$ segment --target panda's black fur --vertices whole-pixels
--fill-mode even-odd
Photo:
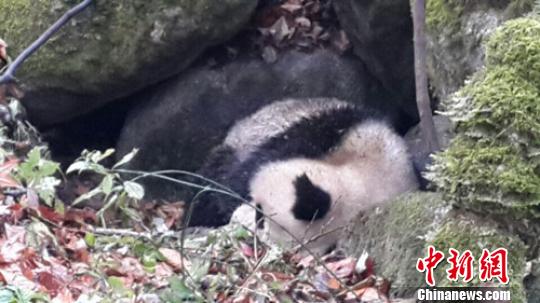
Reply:
[[[236,156],[236,152],[232,147],[225,145],[218,146],[212,153],[199,173],[204,176],[226,186],[249,201],[249,182],[260,167],[267,163],[299,157],[313,159],[321,158],[339,146],[344,134],[354,126],[368,119],[385,121],[385,116],[374,110],[351,105],[328,110],[309,117],[304,117],[279,134],[269,138],[259,146],[243,161],[239,160]],[[228,223],[233,212],[242,202],[238,199],[221,194],[208,192],[201,195],[195,202],[188,225],[193,226],[220,226]],[[298,203],[298,207],[294,209],[295,217],[301,220],[308,220],[324,215],[329,209],[323,205],[319,207],[311,207],[304,203]],[[320,192],[306,184],[305,180],[299,180],[298,186],[315,195],[323,196]]]
[[[329,211],[331,206],[331,199],[330,195],[311,181],[306,174],[297,177],[294,183],[295,193],[296,199],[294,205],[291,210],[296,219],[304,221],[309,221],[321,219],[325,217]]]

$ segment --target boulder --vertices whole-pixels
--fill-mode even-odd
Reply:
[[[466,283],[449,281],[446,274],[449,264],[444,260],[435,270],[436,287],[487,285],[479,281],[478,262],[484,248],[492,251],[500,247],[508,249],[508,273],[510,281],[508,285],[497,284],[497,280],[492,280],[490,286],[503,286],[510,287],[513,302],[526,302],[526,293],[523,280],[526,274],[526,261],[527,247],[518,237],[499,227],[497,222],[454,209],[445,202],[439,193],[418,192],[404,195],[382,207],[360,214],[350,225],[341,246],[348,255],[359,256],[365,251],[374,260],[376,273],[389,279],[392,284],[391,295],[402,297],[412,297],[418,288],[427,286],[424,273],[417,271],[416,265],[419,258],[425,258],[430,245],[448,257],[450,248],[458,250],[460,254],[467,250],[471,251],[475,260],[473,281]]]
[[[494,32],[486,43],[487,60],[485,69],[476,73],[469,82],[443,104],[445,112],[457,126],[456,136],[451,142],[447,150],[436,155],[428,176],[449,201],[479,213],[495,215],[514,219],[508,223],[514,225],[523,220],[537,221],[540,216],[540,163],[538,153],[540,146],[540,106],[538,102],[540,98],[540,74],[539,70],[540,60],[540,21],[535,18],[519,18],[505,23]],[[537,238],[540,225],[529,225],[523,232],[533,238]]]
[[[23,101],[33,122],[41,126],[58,123],[101,106],[106,103],[163,80],[183,70],[207,47],[223,42],[236,33],[249,19],[258,1],[243,0],[151,1],[110,1],[98,0],[65,26],[58,34],[24,64],[17,74],[27,93]],[[74,5],[74,1],[51,1],[9,0],[0,2],[0,36],[8,43],[11,56],[17,55],[68,9]]]
[[[497,1],[483,0],[477,1],[439,0],[427,1],[426,14],[428,58],[427,57],[429,79],[435,95],[441,100],[445,100],[450,95],[458,90],[467,78],[482,67],[485,54],[484,42],[494,30],[498,26],[506,20],[517,17],[531,10],[534,1],[530,0],[518,1]]]
[[[138,98],[142,101],[129,114],[117,145],[120,157],[134,148],[140,148],[139,155],[131,162],[131,167],[148,171],[167,169],[179,169],[195,171],[200,167],[211,149],[220,143],[234,122],[254,112],[262,106],[274,101],[287,98],[332,97],[378,108],[386,113],[399,124],[401,118],[410,121],[394,103],[392,99],[385,98],[365,70],[357,61],[326,51],[321,50],[310,54],[295,52],[285,53],[276,63],[266,63],[259,59],[242,59],[217,68],[195,68],[154,88]],[[160,196],[179,197],[175,194],[179,189],[168,182],[161,181],[147,184],[149,196]],[[170,185],[173,189],[167,190]]]
[[[393,97],[405,108],[410,116],[417,117],[415,98],[414,69],[413,30],[410,9],[408,0],[365,0],[361,1],[351,0],[337,0],[333,2],[340,23],[347,34],[353,45],[354,53],[360,57],[368,69],[383,85],[387,89],[393,93]]]

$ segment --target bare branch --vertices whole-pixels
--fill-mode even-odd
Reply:
[[[427,155],[439,150],[439,146],[433,120],[431,107],[428,90],[426,58],[425,7],[425,0],[413,0],[412,10],[414,31],[415,76],[417,105],[420,118],[419,126],[422,139],[422,154]]]
[[[59,30],[73,17],[78,14],[91,4],[93,0],[85,0],[69,10],[59,19],[51,26],[36,40],[29,46],[9,65],[4,74],[0,76],[0,84],[16,81],[14,75],[19,66],[43,45]]]

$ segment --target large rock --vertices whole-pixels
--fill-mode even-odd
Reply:
[[[26,96],[23,101],[28,110],[32,121],[40,125],[47,125],[63,121],[98,107],[112,100],[129,94],[176,74],[187,66],[207,47],[222,42],[230,37],[248,20],[258,1],[252,0],[235,0],[159,1],[133,0],[110,1],[98,0],[62,29],[57,36],[50,41],[24,65],[17,75],[25,86]],[[71,1],[0,0],[0,35],[10,46],[11,56],[18,54],[75,2]]]
[[[405,117],[404,121],[411,122],[390,99],[382,97],[376,83],[371,81],[362,64],[327,51],[319,51],[311,54],[293,52],[285,54],[275,64],[268,64],[258,59],[240,60],[218,68],[196,68],[157,87],[146,95],[139,97],[143,102],[129,114],[117,146],[120,156],[135,147],[140,148],[140,154],[133,160],[132,167],[149,171],[164,169],[181,169],[195,172],[203,162],[211,149],[222,141],[229,127],[237,120],[248,115],[269,102],[286,98],[332,97],[378,108],[387,113],[398,124],[405,124],[399,119]],[[150,196],[175,196],[176,189],[168,182],[161,181],[148,185]],[[164,189],[170,184],[171,190]]]
[[[341,25],[353,43],[354,51],[362,60],[368,69],[385,87],[394,94],[394,98],[406,108],[409,115],[416,117],[417,113],[415,103],[414,69],[414,54],[412,40],[413,35],[411,15],[408,0],[365,0],[361,1],[353,0],[335,0],[334,7]]]
[[[431,0],[427,2],[426,13],[428,57],[428,70],[430,82],[436,95],[440,100],[444,100],[451,94],[457,91],[467,78],[482,67],[485,54],[484,43],[497,26],[506,20],[513,18],[531,10],[534,1],[530,0],[516,1],[498,1],[482,0],[478,1],[436,0]]]
[[[540,161],[538,153],[540,149],[540,60],[540,21],[535,18],[521,18],[507,22],[497,29],[487,42],[486,47],[487,57],[485,69],[475,74],[470,81],[448,100],[443,103],[448,116],[457,124],[457,134],[447,150],[437,155],[428,175],[447,199],[465,208],[484,214],[501,215],[507,218],[513,218],[512,226],[521,220],[530,220],[537,221],[540,217]],[[537,238],[540,230],[538,224],[526,224],[530,226],[523,231],[532,238]]]
[[[446,278],[446,270],[450,266],[445,260],[436,268],[435,275],[436,287],[453,286],[465,286],[483,285],[479,280],[478,261],[483,249],[494,250],[501,247],[508,249],[508,272],[512,297],[512,302],[527,302],[525,298],[525,287],[523,281],[526,274],[527,246],[516,236],[500,228],[497,222],[468,213],[453,209],[436,193],[417,192],[399,197],[385,206],[361,214],[350,226],[341,246],[348,254],[359,256],[365,251],[375,260],[377,273],[389,279],[392,283],[391,293],[396,296],[412,296],[417,288],[426,287],[425,275],[416,270],[417,259],[426,257],[428,245],[432,245],[448,257],[450,247],[462,253],[466,250],[470,250],[475,260],[473,281],[453,283]]]

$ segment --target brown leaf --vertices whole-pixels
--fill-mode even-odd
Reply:
[[[165,287],[169,285],[169,278],[175,274],[173,268],[166,263],[161,262],[156,265],[152,280],[150,281],[158,288],[160,288]]]
[[[311,22],[308,18],[304,17],[299,17],[295,19],[295,22],[298,26],[306,28],[310,28],[311,26]]]
[[[389,302],[388,298],[383,294],[379,292],[376,288],[371,287],[366,289],[365,290],[361,297],[362,301],[367,302],[381,302],[379,303]]]
[[[25,243],[26,231],[24,227],[16,226],[6,224],[4,225],[5,233],[5,237],[0,239],[0,263],[11,263],[16,262],[20,260],[24,250],[26,247]]]
[[[270,34],[273,36],[275,43],[279,44],[281,42],[286,39],[290,38],[294,33],[295,32],[295,28],[289,26],[285,18],[281,16],[269,29]]]
[[[19,204],[12,204],[14,205],[10,205],[8,208],[10,212],[10,216],[9,221],[15,223],[17,222],[24,216],[25,212],[23,207]]]
[[[24,289],[37,291],[38,290],[42,290],[41,287],[32,280],[28,279],[25,275],[22,274],[19,264],[12,264],[8,266],[0,266],[0,281],[3,281],[5,284],[15,286]]]
[[[173,227],[177,222],[180,222],[184,214],[185,204],[183,201],[178,201],[180,202],[168,203],[161,205],[157,208],[157,214],[164,219],[165,225],[169,228]]]
[[[82,209],[72,208],[68,208],[65,214],[65,219],[64,217],[65,222],[75,222],[80,224],[83,225],[88,221],[92,223],[97,223],[97,219],[95,210],[90,209],[86,208]]]
[[[340,261],[329,263],[326,264],[326,267],[330,270],[339,278],[344,278],[349,277],[355,272],[356,260],[353,258],[347,258]]]
[[[341,289],[341,283],[336,279],[332,277],[327,282],[327,287],[331,290],[337,290]]]
[[[314,264],[315,258],[311,255],[309,255],[303,258],[298,262],[297,266],[301,268],[307,268]]]
[[[40,216],[41,217],[49,221],[49,222],[58,223],[62,221],[64,216],[56,212],[52,208],[41,205],[39,205],[38,208],[38,212]]]
[[[37,274],[37,282],[47,289],[49,293],[53,294],[57,294],[59,290],[61,290],[65,285],[65,283],[60,277],[49,272],[44,271]]]
[[[71,292],[68,288],[61,289],[57,296],[52,299],[51,303],[70,303],[75,302],[75,301]]]
[[[351,47],[351,43],[346,33],[342,30],[340,30],[340,31],[333,35],[332,36],[332,45],[342,54],[347,51]]]
[[[171,266],[177,271],[179,271],[183,269],[184,265],[184,261],[181,254],[177,250],[166,248],[160,248],[159,251],[164,257],[166,262]]]
[[[19,160],[15,158],[10,158],[12,159],[8,159],[1,165],[0,166],[0,188],[17,187],[21,185],[11,176],[11,172],[16,168],[19,163]]]

